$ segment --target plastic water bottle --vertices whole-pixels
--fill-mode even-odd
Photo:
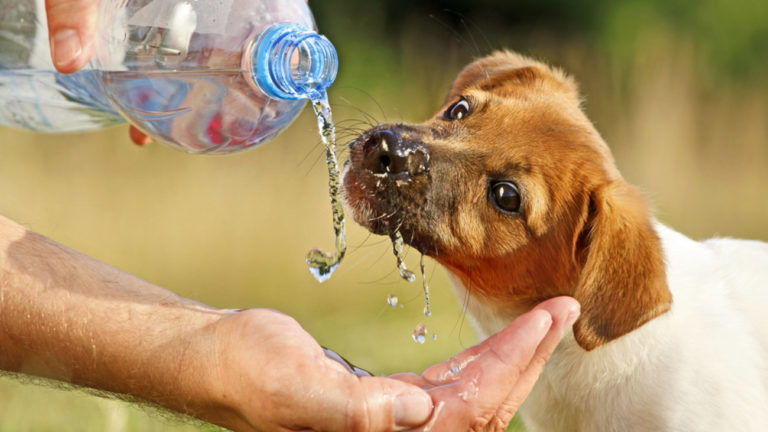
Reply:
[[[277,135],[296,118],[308,99],[320,99],[336,77],[338,59],[333,45],[324,37],[316,33],[314,20],[305,0],[101,0],[98,35],[94,58],[84,70],[67,75],[56,72],[51,61],[43,0],[0,0],[0,124],[44,132],[70,132],[96,129],[128,121],[150,136],[185,151],[195,153],[229,153],[257,145]]]

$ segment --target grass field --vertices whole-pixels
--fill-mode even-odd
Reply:
[[[125,127],[85,134],[52,137],[0,128],[0,212],[30,228],[89,255],[193,299],[219,307],[270,307],[292,314],[319,342],[345,355],[349,360],[380,375],[406,370],[417,372],[477,342],[449,287],[444,272],[429,260],[427,270],[432,288],[434,316],[423,318],[420,284],[404,282],[397,276],[389,242],[353,226],[348,227],[349,254],[330,282],[320,285],[308,273],[302,257],[313,247],[331,248],[332,238],[322,150],[308,111],[286,133],[260,148],[234,156],[191,156],[157,145],[139,149],[129,143]],[[659,31],[645,38],[628,61],[604,55],[585,41],[541,42],[524,49],[568,69],[582,83],[586,110],[610,145],[626,178],[648,191],[661,220],[698,239],[717,234],[768,240],[768,84],[759,78],[712,82],[700,71],[690,43]],[[365,118],[358,109],[378,119],[421,121],[437,109],[451,80],[470,55],[461,47],[423,56],[418,49],[406,52],[392,65],[381,59],[376,77],[390,74],[385,84],[372,78],[370,87],[360,88],[361,75],[342,75],[330,93],[337,120]],[[185,424],[114,401],[0,378],[0,432],[51,431],[203,431],[207,426]],[[419,346],[410,339],[411,330],[422,321],[438,338]],[[384,300],[393,292],[405,307],[391,309]],[[417,268],[418,254],[410,251],[408,267]]]

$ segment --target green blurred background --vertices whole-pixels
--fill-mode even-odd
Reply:
[[[692,0],[493,1],[312,0],[319,27],[336,45],[341,61],[340,75],[330,94],[342,144],[373,121],[422,121],[438,109],[451,82],[464,63],[505,46],[565,68],[581,83],[585,109],[612,148],[624,176],[647,191],[661,220],[695,238],[719,235],[768,239],[768,2],[761,0],[702,1]],[[471,328],[449,288],[444,272],[429,259],[426,268],[432,289],[434,316],[425,319],[419,282],[408,284],[397,276],[389,242],[350,225],[348,257],[330,281],[319,285],[308,272],[302,257],[313,247],[331,248],[332,237],[323,154],[313,117],[307,110],[285,134],[257,149],[231,156],[190,156],[156,144],[142,149],[129,144],[126,127],[79,135],[43,135],[0,128],[0,213],[73,248],[188,297],[219,307],[270,307],[292,315],[323,344],[378,374],[421,370],[477,342]],[[180,424],[117,402],[0,378],[0,431],[196,431],[206,427]],[[421,322],[438,338],[419,346],[410,339],[411,330]],[[390,308],[385,301],[388,294],[396,294],[404,307]],[[407,261],[412,270],[418,267],[418,253],[410,251]]]

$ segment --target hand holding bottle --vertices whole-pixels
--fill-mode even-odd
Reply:
[[[49,37],[51,48],[51,56],[56,69],[63,73],[72,73],[77,71],[87,64],[92,55],[97,31],[99,0],[46,0],[46,11],[48,19]]]
[[[99,0],[46,0],[46,6],[51,54],[54,65],[59,72],[66,73],[72,73],[78,71],[90,61],[92,55],[96,33],[98,14]],[[142,146],[151,142],[151,138],[132,125],[130,125],[130,138],[136,144]]]
[[[130,134],[139,144],[147,141],[143,133],[181,150],[193,153],[230,153],[253,147],[278,135],[297,117],[309,99],[319,100],[336,77],[337,57],[333,45],[316,31],[311,11],[304,0],[234,0],[189,2],[185,0],[154,1],[148,0],[19,0],[6,6],[0,19],[0,51],[7,52],[0,64],[0,124],[40,132],[77,132],[102,128],[127,121],[136,126]]]

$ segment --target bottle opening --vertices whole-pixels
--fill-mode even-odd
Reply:
[[[328,39],[315,32],[294,24],[276,24],[263,31],[254,44],[250,71],[257,86],[268,96],[275,99],[318,99],[335,80],[338,68],[338,59],[335,49]]]

